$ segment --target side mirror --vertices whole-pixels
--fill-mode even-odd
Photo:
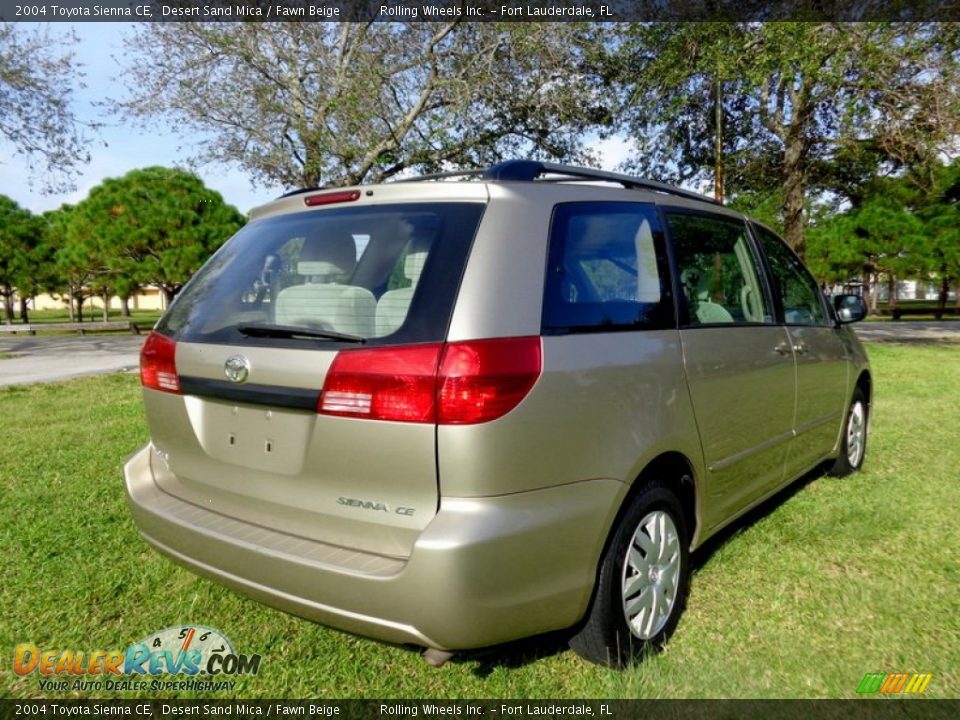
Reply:
[[[833,298],[834,307],[836,311],[837,318],[841,324],[847,324],[857,322],[863,320],[867,315],[867,308],[862,298],[858,295],[838,295]]]

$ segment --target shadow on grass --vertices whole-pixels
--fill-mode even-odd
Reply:
[[[824,463],[796,480],[741,516],[705,541],[690,557],[690,565],[691,575],[697,572],[706,565],[720,547],[733,537],[748,530],[818,479],[825,478],[828,464]]]
[[[488,648],[457,653],[450,661],[457,664],[468,663],[477,663],[471,672],[474,676],[482,679],[490,676],[498,669],[516,669],[567,651],[568,647],[567,643],[571,634],[571,630],[562,630],[539,635]]]

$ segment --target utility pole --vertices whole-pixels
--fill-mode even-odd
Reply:
[[[724,201],[724,169],[722,136],[723,138],[723,98],[722,81],[718,72],[715,81],[715,134],[714,143],[715,165],[715,199],[722,205]]]

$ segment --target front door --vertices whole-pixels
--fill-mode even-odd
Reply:
[[[849,366],[847,348],[836,327],[816,283],[797,256],[774,233],[754,223],[753,229],[770,267],[775,303],[779,305],[796,359],[797,371],[797,401],[794,425],[796,435],[787,458],[787,474],[792,478],[805,472],[830,455],[836,445],[846,410]]]

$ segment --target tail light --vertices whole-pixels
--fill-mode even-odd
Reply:
[[[451,343],[446,346],[439,372],[438,403],[438,424],[469,424],[485,422],[501,417],[516,407],[532,388],[541,373],[541,345],[539,336]]]
[[[342,351],[336,356],[327,375],[316,409],[322,414],[370,419],[443,424],[475,424],[499,418],[517,406],[534,385],[542,370],[540,337],[523,337]]]
[[[436,375],[442,344],[435,344],[353,350],[338,353],[328,372],[318,403],[318,412],[323,414],[411,422],[435,422]]]
[[[172,393],[180,394],[181,390],[175,362],[176,341],[156,332],[151,332],[142,347],[140,355],[140,371],[141,383],[144,387]]]

